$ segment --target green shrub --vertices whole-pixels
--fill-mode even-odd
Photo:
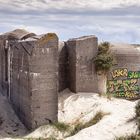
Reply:
[[[104,72],[104,73],[108,72],[113,65],[114,65],[113,63],[114,59],[112,53],[111,55],[110,48],[111,46],[109,42],[105,42],[101,43],[98,47],[98,53],[96,57],[94,59],[95,67],[97,72],[100,71]]]
[[[110,43],[108,42],[103,42],[99,44],[98,49],[98,54],[101,54],[108,53],[110,48]]]

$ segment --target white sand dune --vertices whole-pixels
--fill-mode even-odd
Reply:
[[[136,123],[135,121],[130,121],[135,115],[135,106],[137,102],[138,101],[129,101],[122,99],[117,99],[113,98],[110,100],[105,97],[99,97],[98,94],[94,93],[81,93],[75,94],[66,89],[62,92],[60,94],[59,101],[59,105],[58,118],[60,122],[64,122],[70,124],[70,125],[75,124],[77,120],[82,122],[86,122],[92,118],[94,117],[97,112],[102,111],[106,113],[111,113],[108,115],[104,116],[102,120],[95,125],[92,126],[84,129],[80,131],[75,135],[71,137],[65,138],[67,140],[114,140],[115,137],[118,136],[128,135],[136,132],[137,128]],[[0,110],[3,114],[2,117],[4,120],[3,124],[0,127],[0,136],[2,139],[11,140],[11,138],[5,138],[11,136],[6,132],[8,131],[15,135],[21,136],[25,134],[26,133],[26,129],[24,127],[20,122],[9,105],[4,97],[0,96],[0,105],[3,106]],[[43,137],[45,138],[51,136],[56,136],[59,140],[61,137],[62,139],[65,134],[58,131],[54,128],[51,127],[47,125],[48,126],[43,126],[37,129],[33,132],[25,136],[26,137],[33,137],[31,138]],[[16,123],[19,123],[18,127],[17,128]],[[18,129],[17,132],[13,130]]]
[[[100,97],[96,94],[90,93],[92,94],[84,93],[81,93],[74,95],[65,100],[64,105],[64,111],[66,112],[59,116],[60,120],[68,123],[76,121],[78,116],[80,116],[80,118],[81,122],[85,122],[93,118],[97,112],[102,111],[111,114],[106,116],[98,123],[88,128],[82,130],[78,133],[71,137],[65,139],[68,140],[112,140],[116,138],[114,137],[120,136],[129,135],[136,132],[137,128],[135,121],[130,121],[135,115],[135,106],[137,102],[134,102],[121,99],[117,99],[113,98],[110,100],[103,97]]]

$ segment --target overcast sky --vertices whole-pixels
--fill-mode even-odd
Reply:
[[[66,40],[70,38],[77,37],[85,35],[96,35],[100,41],[122,42],[135,43],[140,43],[140,0],[0,0],[0,33],[6,32],[18,28],[23,28],[30,31],[35,33],[40,34],[48,32],[54,32],[58,34],[60,40]]]

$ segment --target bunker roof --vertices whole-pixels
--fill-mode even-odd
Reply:
[[[79,41],[77,40],[83,40],[91,38],[96,38],[96,39],[98,38],[94,35],[89,35],[87,36],[81,36],[83,37],[69,39],[68,41],[77,41],[75,40]]]
[[[114,54],[119,55],[136,55],[140,56],[140,46],[138,45],[134,45],[122,43],[111,43],[112,45],[111,50]]]
[[[32,36],[33,36],[37,35],[35,33],[31,33],[23,29],[18,29],[2,34],[2,36],[6,36],[7,39],[12,40],[21,40],[26,39]]]

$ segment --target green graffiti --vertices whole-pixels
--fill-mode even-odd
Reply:
[[[120,69],[116,69],[111,72],[112,78],[114,80],[109,80],[107,84],[107,89],[108,93],[110,93],[114,95],[112,96],[118,97],[129,98],[133,98],[140,97],[140,80],[139,82],[140,75],[140,71],[129,71],[125,68],[118,68]]]
[[[108,91],[111,93],[115,91],[115,92],[119,92],[126,91],[124,92],[129,91],[139,91],[140,89],[140,87],[137,85],[136,85],[138,81],[137,79],[128,79],[124,80],[112,80],[108,81]]]
[[[140,78],[140,71],[129,71],[128,74],[128,78],[131,78],[129,79],[134,78]]]
[[[127,91],[125,92],[116,92],[112,95],[115,97],[127,98],[128,99],[137,98],[139,95],[140,94],[134,91],[133,92],[131,91]]]

